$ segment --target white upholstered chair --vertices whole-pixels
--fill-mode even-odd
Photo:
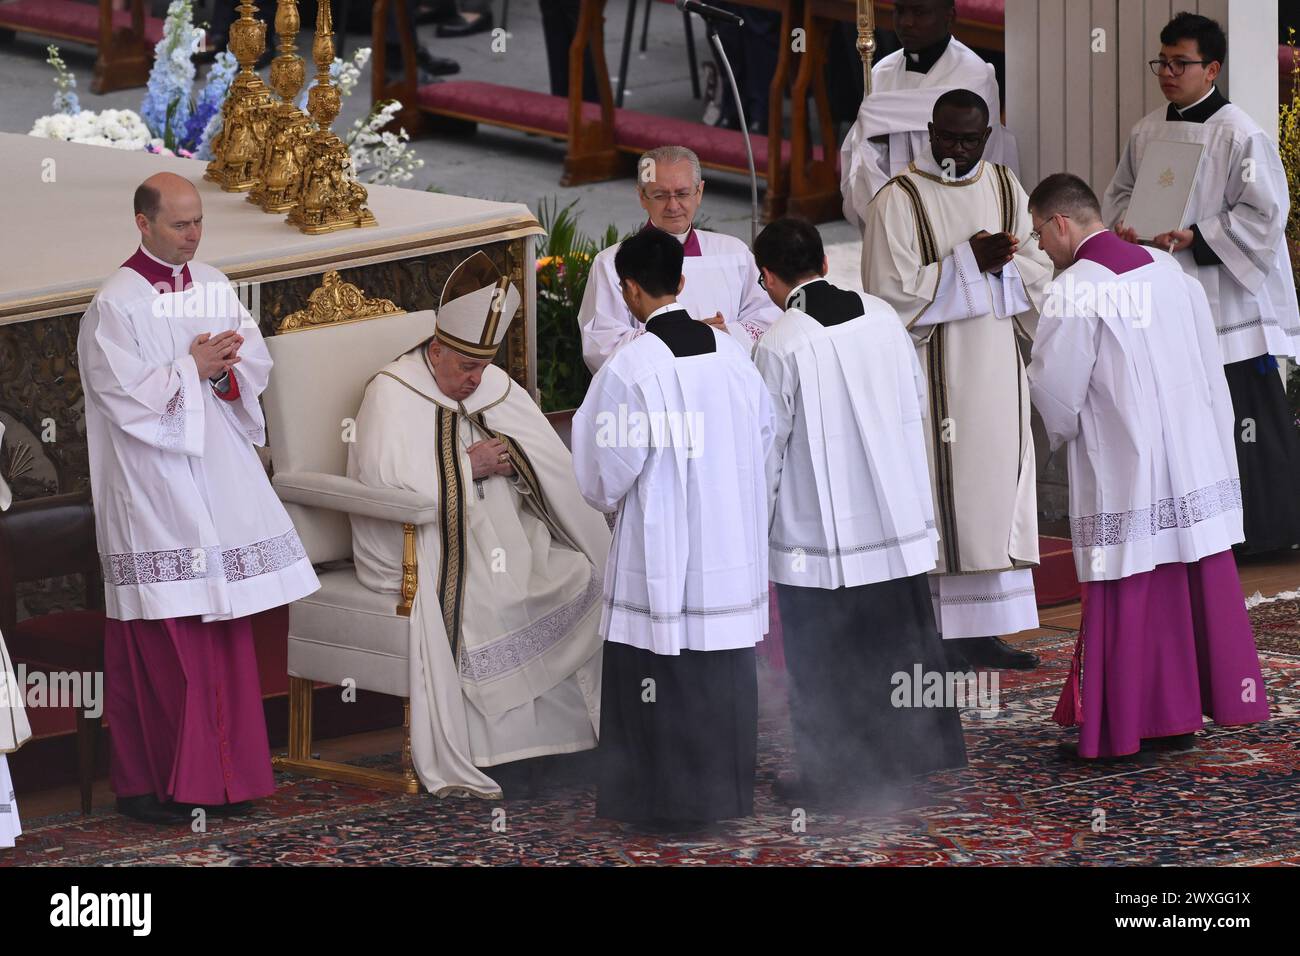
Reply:
[[[415,593],[414,527],[434,521],[438,514],[432,497],[404,491],[373,489],[346,478],[348,427],[360,407],[366,384],[384,365],[434,334],[434,311],[423,311],[308,325],[266,339],[275,367],[263,399],[274,471],[273,486],[288,510],[322,585],[319,591],[290,605],[288,638],[289,712],[289,752],[274,759],[280,769],[412,794],[421,788],[409,758],[408,616]],[[350,678],[359,690],[398,696],[407,701],[402,772],[387,772],[316,759],[312,755],[312,692],[315,681],[342,686]],[[394,536],[405,537],[403,581],[393,583],[399,594],[378,593],[359,584],[353,565],[350,514],[392,520]]]

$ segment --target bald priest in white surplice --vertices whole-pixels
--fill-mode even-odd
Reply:
[[[579,496],[569,452],[531,397],[492,362],[520,297],[483,253],[474,253],[449,279],[438,311],[436,337],[387,365],[369,384],[357,420],[357,441],[350,446],[348,474],[369,486],[433,493],[441,508],[441,519],[417,530],[418,586],[411,618],[411,730],[414,764],[425,787],[438,795],[461,791],[488,798],[498,794],[498,783],[479,769],[538,756],[594,749],[598,736],[601,668],[600,599],[610,535],[605,519]],[[374,590],[391,591],[401,579],[403,535],[392,523],[353,517],[354,556],[360,581]]]

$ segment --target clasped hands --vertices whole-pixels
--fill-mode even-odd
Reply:
[[[973,255],[981,272],[998,272],[1013,259],[1018,250],[1019,242],[1017,237],[1005,232],[991,234],[985,230],[979,230],[969,241]]]
[[[515,469],[509,459],[509,454],[505,444],[501,439],[494,438],[481,440],[466,448],[471,462],[473,480],[479,480],[496,475],[510,477],[515,474]]]
[[[241,360],[238,351],[244,341],[244,337],[232,329],[214,335],[203,333],[196,337],[191,347],[190,352],[194,359],[200,376],[213,381],[220,379],[226,372]]]

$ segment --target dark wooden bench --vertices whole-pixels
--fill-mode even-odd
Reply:
[[[689,121],[615,107],[604,52],[603,24],[605,0],[582,0],[579,27],[569,53],[571,94],[567,97],[476,81],[450,81],[417,87],[414,37],[405,0],[377,0],[373,24],[374,69],[372,85],[374,100],[399,99],[405,108],[397,120],[413,135],[421,131],[470,132],[480,123],[547,136],[568,143],[561,184],[573,185],[609,179],[635,171],[627,157],[664,144],[682,145],[694,150],[705,168],[745,175],[749,172],[742,134]],[[767,182],[764,212],[769,217],[784,213],[789,199],[789,169],[794,156],[791,142],[780,137],[751,136],[757,174]],[[781,131],[783,99],[796,61],[789,44],[782,44],[771,86],[769,129]],[[384,52],[388,2],[399,3],[396,11],[404,68],[402,77],[387,78]],[[753,5],[782,12],[782,34],[787,36],[802,19],[804,0],[757,0]],[[583,58],[590,48],[601,102],[587,104],[581,100]],[[818,161],[822,160],[820,147],[809,152]]]
[[[98,51],[90,91],[97,94],[146,85],[153,60],[153,48],[163,36],[163,19],[144,16],[143,0],[131,0],[130,10],[113,10],[111,0],[99,0],[98,5],[67,0],[13,0],[0,4],[0,31],[29,34],[95,46]]]

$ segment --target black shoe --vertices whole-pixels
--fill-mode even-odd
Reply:
[[[1141,748],[1137,753],[1116,756],[1102,757],[1085,757],[1079,754],[1077,742],[1061,742],[1057,749],[1060,756],[1070,761],[1087,764],[1136,763],[1150,763],[1154,761],[1154,755],[1149,751]]]
[[[415,6],[414,19],[417,24],[436,23],[441,23],[457,19],[460,15],[454,2],[435,2],[431,3],[420,3]]]
[[[992,669],[1031,670],[1039,666],[1039,658],[1031,652],[1017,650],[997,637],[959,639],[944,643],[961,645],[957,649],[971,665]]]
[[[536,798],[540,790],[541,778],[540,757],[515,761],[485,768],[486,772],[502,789],[503,799],[507,801]]]
[[[951,673],[966,673],[975,669],[975,665],[968,660],[962,650],[962,646],[965,642],[959,638],[951,640],[942,640],[941,644],[947,669]]]
[[[454,19],[440,23],[436,28],[435,33],[438,38],[450,38],[468,36],[489,31],[493,28],[493,16],[491,12],[485,12],[470,20],[461,13]]]
[[[812,788],[808,786],[803,777],[793,773],[780,773],[773,784],[773,791],[776,797],[783,802],[792,803],[806,802],[812,793]]]
[[[173,804],[161,804],[152,793],[129,797],[117,797],[116,802],[117,812],[140,822],[155,824],[177,825],[184,822],[184,817],[177,812]]]
[[[421,45],[417,47],[417,62],[420,68],[429,74],[435,76],[452,75],[460,72],[460,65],[455,60],[433,56],[425,46]]]
[[[1195,733],[1184,734],[1164,737],[1142,739],[1141,746],[1144,751],[1169,752],[1188,752],[1196,749]]]

